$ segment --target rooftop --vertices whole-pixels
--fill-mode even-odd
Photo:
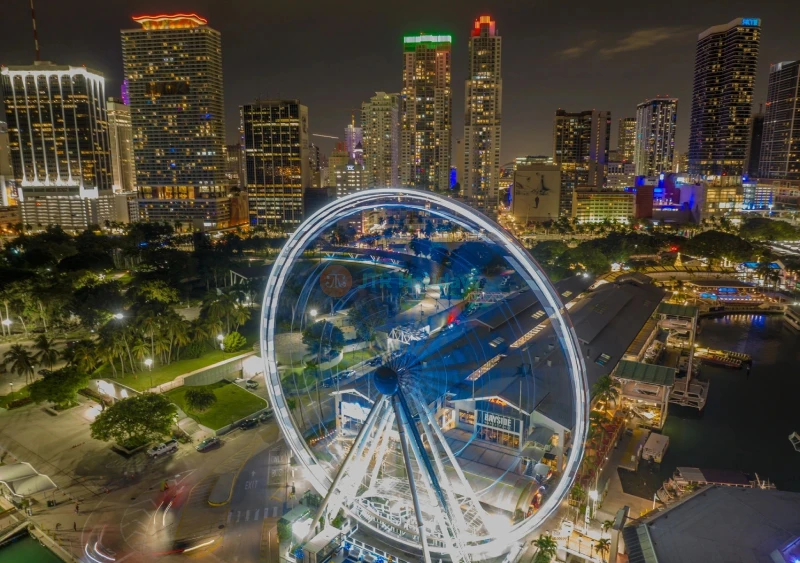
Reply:
[[[730,487],[710,487],[702,490],[639,524],[627,527],[622,531],[630,563],[730,563],[770,563],[784,561],[796,561],[799,556],[797,542],[800,535],[800,494],[773,490],[749,489]]]
[[[676,370],[675,368],[626,360],[621,360],[617,366],[615,377],[628,380],[664,386],[672,386],[674,382]]]
[[[689,306],[671,303],[663,302],[659,304],[657,311],[660,314],[679,317],[694,318],[698,316],[698,308],[694,306]]]

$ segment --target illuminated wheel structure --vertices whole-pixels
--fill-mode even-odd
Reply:
[[[273,264],[265,289],[261,336],[266,385],[284,438],[323,501],[311,523],[346,515],[359,527],[406,552],[421,553],[424,560],[476,561],[504,554],[549,518],[567,497],[583,455],[588,415],[588,388],[581,351],[560,295],[523,246],[499,225],[468,206],[433,192],[394,188],[364,190],[336,200],[307,218],[287,241]],[[378,239],[391,242],[391,251],[337,246],[334,231],[355,220]],[[356,372],[337,377],[338,364],[357,352],[342,349],[342,333],[334,336],[333,324],[348,330],[348,339],[371,342],[359,358],[375,356],[354,365]],[[393,227],[451,234],[413,242],[385,233]],[[361,311],[361,320],[348,313],[351,308]],[[310,359],[316,363],[316,371],[307,369]]]

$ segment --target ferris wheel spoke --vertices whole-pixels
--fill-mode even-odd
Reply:
[[[403,457],[409,483],[417,524],[418,532],[425,562],[431,563],[431,558],[424,523],[423,514],[420,505],[414,474],[413,467],[411,463],[407,433],[409,425],[405,419],[405,414],[400,404],[399,396],[395,395],[392,400],[396,418]]]
[[[381,397],[373,406],[358,434],[351,448],[348,452],[337,473],[325,497],[319,507],[312,522],[313,524],[305,541],[310,540],[313,534],[318,531],[318,524],[332,500],[337,494],[336,492],[342,479],[346,476],[350,468],[351,463],[361,455],[366,444],[366,440],[377,418],[379,411],[383,409],[386,403],[386,397]]]
[[[484,528],[488,530],[488,516],[467,479],[455,455],[449,445],[444,434],[429,410],[425,408],[419,411],[427,417],[428,424],[423,426],[430,429],[436,436],[439,443],[447,456],[452,467],[461,482],[464,492],[464,496],[469,500],[478,516]],[[416,400],[418,404],[424,404],[422,397],[417,393],[411,394]],[[429,441],[433,444],[433,439]]]

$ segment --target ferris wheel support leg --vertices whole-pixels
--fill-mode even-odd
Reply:
[[[468,533],[468,528],[464,515],[461,510],[451,483],[448,477],[444,466],[439,455],[439,451],[433,434],[425,420],[423,420],[421,425],[431,450],[433,460],[440,475],[440,482],[445,493],[452,513],[451,515],[456,521],[458,529],[453,530],[455,536],[454,541],[459,542],[459,531],[463,533]],[[424,413],[425,418],[430,422],[431,417],[428,409],[413,393],[410,398],[416,403],[417,411]]]
[[[383,433],[383,438],[377,452],[373,469],[370,479],[369,484],[371,488],[377,483],[379,474],[389,446],[390,444],[390,438],[388,430],[387,432]],[[396,417],[393,411],[387,409],[387,426],[390,430]]]
[[[451,448],[450,448],[442,431],[435,420],[427,409],[422,409],[421,412],[425,413],[431,428],[437,437],[460,481],[461,481],[467,496],[484,524],[488,521],[488,516],[476,496]],[[424,403],[416,392],[413,396],[419,405]]]
[[[334,495],[343,477],[348,473],[349,467],[352,461],[362,454],[367,438],[377,417],[378,412],[383,409],[386,402],[385,396],[375,403],[366,420],[360,430],[353,444],[335,477],[323,501],[315,514],[311,527],[307,536],[304,541],[309,541],[318,531],[319,521],[323,516],[327,507]]]
[[[406,427],[406,421],[399,403],[399,401],[395,395],[392,400],[396,418],[398,423],[399,436],[405,465],[408,476],[409,484],[416,516],[419,536],[424,557],[425,563],[431,563],[431,559],[425,531],[423,517],[420,505],[413,469],[410,458],[408,440],[411,439],[407,436]]]

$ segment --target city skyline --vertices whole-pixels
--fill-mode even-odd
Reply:
[[[696,36],[706,28],[740,16],[762,18],[763,36],[753,104],[765,101],[769,64],[798,58],[800,39],[790,32],[788,10],[776,3],[757,7],[737,1],[720,10],[713,6],[689,6],[688,2],[675,5],[671,21],[632,11],[621,18],[576,12],[566,33],[540,29],[534,34],[523,21],[556,21],[555,7],[508,6],[490,9],[479,3],[431,7],[423,16],[398,17],[379,11],[373,15],[373,25],[363,26],[363,19],[346,17],[321,4],[314,11],[325,24],[304,22],[306,33],[296,33],[297,25],[285,25],[262,34],[253,28],[263,7],[245,6],[223,12],[218,4],[201,2],[191,6],[222,33],[225,79],[227,142],[236,140],[237,107],[259,96],[300,98],[313,116],[312,133],[340,135],[354,109],[377,91],[399,91],[399,37],[424,32],[453,34],[453,84],[462,84],[466,77],[468,33],[474,18],[486,13],[496,20],[505,40],[504,129],[501,161],[506,162],[518,155],[549,153],[552,115],[558,107],[609,109],[614,117],[633,115],[637,102],[660,94],[690,100]],[[62,7],[42,1],[36,5],[42,58],[61,64],[84,64],[105,74],[109,95],[117,95],[123,72],[117,37],[120,29],[131,28],[131,15],[188,9],[172,3],[128,5],[86,11],[92,15],[84,21],[77,18],[65,36],[63,22],[71,16]],[[8,65],[28,64],[34,59],[28,5],[21,3],[8,9],[4,56],[0,63]],[[457,86],[453,90],[453,131],[463,131],[464,92]],[[676,145],[678,152],[686,151],[689,126],[688,103],[681,107]],[[283,6],[269,16],[299,25],[305,15],[297,7]],[[298,59],[309,63],[290,67],[277,65],[283,47],[298,52]],[[345,81],[335,80],[355,64],[367,70]],[[360,32],[362,40],[347,43],[338,38]],[[269,54],[274,47],[275,55],[252,58],[248,49]],[[323,151],[330,152],[334,142],[322,143]],[[615,127],[610,147],[617,146]],[[658,73],[646,71],[651,65],[659,69]],[[328,55],[333,41],[335,56]],[[238,37],[259,38],[241,42]],[[316,79],[307,80],[310,71]]]

